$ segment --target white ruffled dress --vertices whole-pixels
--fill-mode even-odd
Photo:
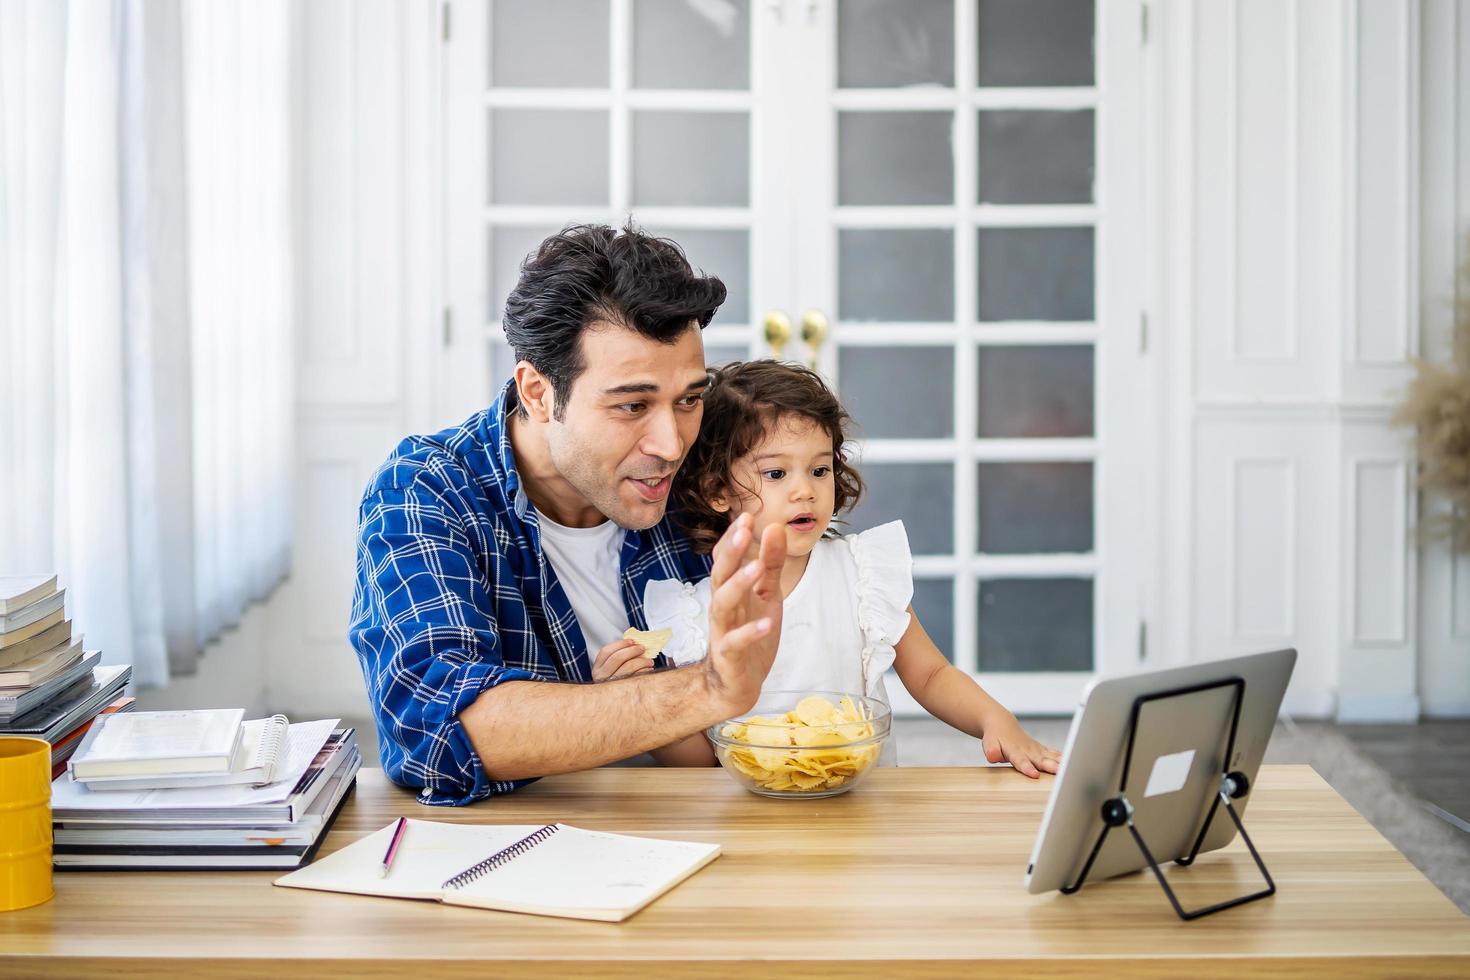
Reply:
[[[895,521],[855,534],[818,541],[800,581],[783,603],[783,621],[777,656],[762,690],[819,690],[860,693],[888,702],[883,677],[896,659],[895,645],[910,625],[908,610],[913,594],[912,558],[903,522]],[[706,656],[710,582],[706,579],[692,585],[676,580],[650,581],[645,588],[644,611],[650,629],[673,628],[673,637],[664,652],[680,665],[696,662]],[[892,765],[896,754],[895,739],[889,737],[878,763]]]

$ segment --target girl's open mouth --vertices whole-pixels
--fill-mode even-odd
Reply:
[[[816,519],[810,515],[801,515],[788,522],[788,526],[800,532],[809,532],[815,529],[817,525]]]

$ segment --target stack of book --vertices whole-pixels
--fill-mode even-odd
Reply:
[[[134,869],[293,869],[309,863],[354,784],[361,760],[352,728],[337,728],[338,719],[289,724],[283,716],[244,722],[241,709],[114,714],[98,719],[52,787],[53,857],[57,869],[117,870]]]
[[[100,653],[84,649],[83,638],[65,614],[65,590],[58,590],[56,575],[0,577],[0,735],[21,735],[42,738],[52,744],[53,779],[61,770],[98,714],[129,711],[135,700],[122,695],[132,673],[129,666],[100,667]]]

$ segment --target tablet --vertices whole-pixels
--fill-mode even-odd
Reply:
[[[1123,794],[1134,808],[1134,824],[1160,864],[1189,855],[1218,795],[1223,770],[1240,771],[1253,786],[1296,660],[1295,649],[1281,650],[1093,680],[1085,691],[1081,708],[1074,716],[1024,880],[1028,892],[1041,893],[1074,885],[1104,826],[1100,812],[1104,801]],[[1147,862],[1129,833],[1109,834],[1087,874],[1089,882],[1146,868]],[[1222,848],[1236,836],[1235,824],[1222,812],[1210,820],[1198,853]],[[1139,712],[1126,785],[1121,782],[1135,703]],[[1242,702],[1227,767],[1224,759],[1238,697]],[[1250,799],[1250,792],[1232,802],[1242,817]]]

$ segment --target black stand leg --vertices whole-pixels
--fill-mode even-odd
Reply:
[[[1195,910],[1184,909],[1134,823],[1134,808],[1122,792],[1126,789],[1137,728],[1140,707],[1146,701],[1178,696],[1223,686],[1235,686],[1237,691],[1232,721],[1224,759],[1230,760],[1243,697],[1244,681],[1238,679],[1139,698],[1134,704],[1119,796],[1104,802],[1100,811],[1104,826],[1076,881],[1059,889],[1064,894],[1073,894],[1081,888],[1112,828],[1126,826],[1156,879],[1180,918],[1188,921],[1272,895],[1277,891],[1274,882],[1231,801],[1248,794],[1250,784],[1242,772],[1229,772],[1222,774],[1220,786],[1190,853],[1175,862],[1181,866],[1188,866],[1195,860],[1216,813],[1222,803],[1245,843],[1267,886],[1263,890]]]
[[[1273,880],[1245,829],[1226,791],[1222,790],[1219,798],[1237,828],[1266,883],[1266,889],[1195,910],[1187,911],[1182,907],[1171,887],[1130,817],[1127,825],[1140,850],[1148,862],[1149,866],[1179,917],[1187,921],[1273,895],[1276,889]],[[1190,855],[1190,861],[1178,861],[1182,866],[1192,862],[1194,855]]]

